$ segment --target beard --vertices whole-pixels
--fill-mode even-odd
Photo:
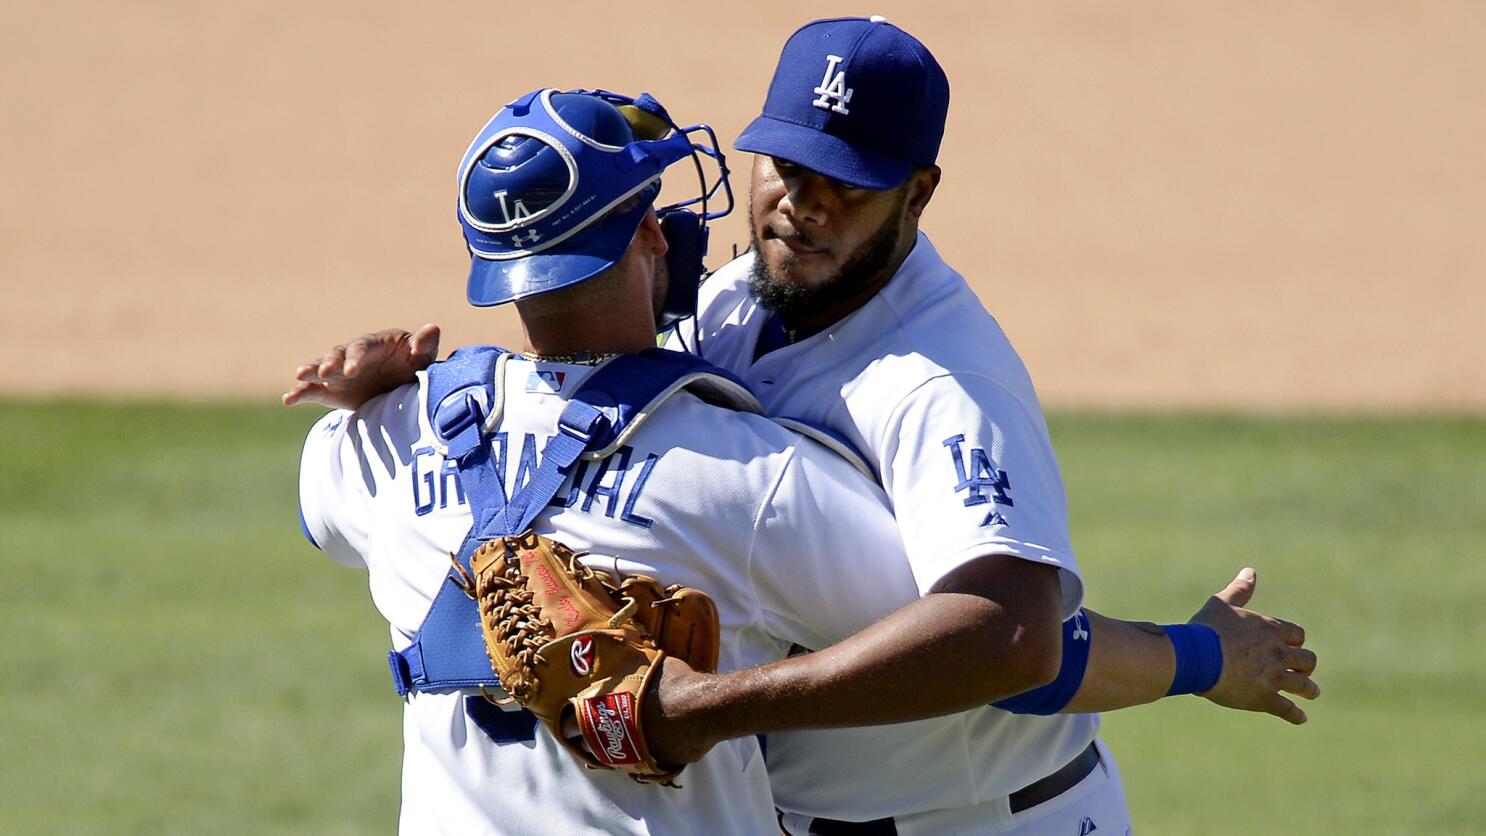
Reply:
[[[878,229],[849,256],[836,274],[812,287],[803,286],[781,279],[770,270],[762,254],[757,228],[751,226],[751,247],[755,254],[749,276],[750,293],[764,308],[774,311],[786,322],[798,321],[827,310],[856,296],[875,282],[892,259],[902,232],[904,210],[908,195],[905,189],[891,212]],[[787,269],[796,258],[792,253],[786,255],[782,266]]]

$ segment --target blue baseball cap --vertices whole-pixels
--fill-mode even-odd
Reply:
[[[902,183],[915,166],[934,165],[942,139],[949,101],[949,83],[943,70],[923,43],[878,15],[870,18],[839,18],[814,21],[797,30],[784,45],[761,115],[746,128],[735,142],[736,149],[780,158],[853,186],[876,190],[892,189]]]

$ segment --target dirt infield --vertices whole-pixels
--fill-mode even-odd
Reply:
[[[469,310],[462,302],[463,250],[453,215],[452,170],[470,135],[509,97],[539,84],[653,91],[681,119],[708,119],[730,140],[758,108],[780,45],[797,24],[817,15],[882,13],[921,37],[945,64],[953,89],[942,186],[924,223],[936,244],[967,276],[1019,346],[1046,400],[1059,405],[1486,409],[1486,76],[1486,11],[1473,0],[1428,2],[1194,3],[818,3],[753,2],[720,16],[698,3],[512,5],[290,2],[203,4],[158,1],[132,4],[32,3],[0,32],[0,284],[1,392],[264,397],[280,389],[291,366],[333,341],[375,326],[441,321],[454,342],[514,340],[510,313]],[[715,255],[745,238],[737,216],[714,234]],[[746,192],[747,155],[737,154],[735,186]]]

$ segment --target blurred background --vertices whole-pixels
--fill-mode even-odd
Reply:
[[[1093,606],[1115,615],[1181,621],[1244,564],[1260,568],[1258,607],[1305,623],[1322,660],[1323,696],[1303,729],[1182,699],[1105,718],[1138,823],[1146,833],[1486,832],[1486,677],[1479,672],[1486,625],[1486,280],[1486,6],[1471,0],[1274,3],[878,2],[873,6],[762,0],[734,8],[661,0],[641,6],[359,2],[62,2],[7,11],[0,41],[0,401],[0,625],[11,639],[0,656],[0,833],[393,832],[398,798],[399,704],[384,682],[385,630],[357,574],[336,568],[297,538],[294,502],[298,444],[317,411],[275,406],[294,366],[367,329],[441,322],[448,345],[519,340],[512,313],[464,305],[466,257],[453,212],[453,169],[470,136],[509,98],[541,85],[653,92],[681,122],[710,121],[727,143],[758,110],[781,44],[800,23],[822,16],[882,14],[924,40],[947,70],[953,89],[941,184],[923,226],[1014,339],[1049,409]],[[712,267],[748,239],[741,211],[713,230]],[[745,200],[749,155],[733,154],[734,189]]]

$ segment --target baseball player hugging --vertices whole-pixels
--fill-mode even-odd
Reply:
[[[1060,473],[1032,380],[999,326],[918,226],[941,178],[936,162],[948,110],[949,82],[930,51],[909,34],[876,16],[813,21],[786,42],[761,112],[735,143],[753,154],[749,208],[752,248],[699,287],[708,223],[732,207],[725,162],[708,127],[677,125],[653,97],[541,89],[510,102],[477,135],[458,168],[458,213],[472,261],[466,296],[476,306],[515,304],[525,335],[525,352],[471,346],[434,365],[407,332],[381,332],[355,341],[362,377],[347,369],[344,347],[303,368],[285,401],[340,405],[309,432],[300,475],[305,535],[336,560],[368,570],[373,600],[392,627],[391,686],[405,699],[402,831],[409,833],[776,833],[1121,833],[1131,828],[1117,765],[1098,737],[1099,712],[1195,692],[1224,707],[1267,712],[1301,724],[1306,715],[1279,691],[1315,698],[1314,657],[1299,626],[1246,610],[1256,579],[1247,569],[1183,625],[1119,621],[1085,609]],[[707,158],[722,172],[696,199],[653,209],[661,173],[674,162]],[[657,329],[669,329],[668,350],[653,348]]]
[[[664,789],[637,783],[621,771],[592,772],[520,705],[506,705],[482,640],[476,606],[460,588],[461,571],[479,574],[481,557],[461,553],[471,532],[499,537],[534,530],[584,555],[580,562],[618,578],[640,575],[705,591],[716,604],[716,664],[723,672],[784,658],[792,646],[822,647],[846,637],[917,596],[900,551],[881,546],[896,539],[884,497],[842,456],[764,418],[746,388],[698,360],[678,366],[656,358],[651,285],[668,244],[653,202],[663,166],[698,152],[654,100],[542,90],[517,99],[484,127],[461,163],[461,216],[473,254],[468,297],[478,306],[515,302],[530,333],[527,353],[469,348],[354,412],[329,412],[308,435],[301,468],[301,509],[307,537],[337,561],[368,570],[373,600],[392,628],[394,686],[405,695],[402,833],[763,833],[778,829],[758,740],[750,735],[713,748]],[[607,433],[559,469],[564,442],[576,432],[572,406],[586,400],[608,410]],[[597,750],[640,732],[599,717]],[[635,124],[666,119],[665,137],[637,138]],[[861,572],[841,578],[837,555],[856,554]],[[604,661],[574,650],[574,668]],[[462,638],[439,626],[466,617]],[[501,209],[507,202],[520,221],[508,223]]]

